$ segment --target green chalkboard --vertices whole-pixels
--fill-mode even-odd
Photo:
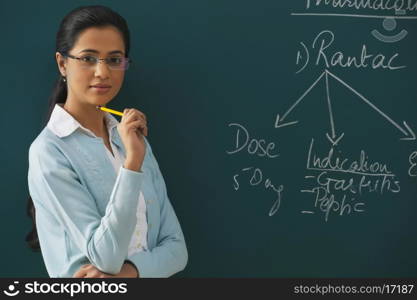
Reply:
[[[181,0],[177,1],[130,1],[10,2],[1,6],[0,19],[4,29],[0,80],[2,87],[3,134],[1,175],[3,202],[1,232],[7,243],[2,246],[2,276],[47,276],[41,256],[25,248],[24,237],[31,225],[24,212],[27,198],[27,149],[41,129],[49,94],[58,73],[54,59],[55,34],[61,19],[68,11],[80,5],[99,3],[111,7],[127,19],[132,37],[131,57],[135,62],[129,70],[121,92],[108,106],[118,110],[134,106],[147,114],[149,122],[149,138],[165,178],[169,195],[183,229],[189,253],[188,266],[176,277],[404,277],[417,275],[417,144],[415,138],[417,131],[417,13],[415,5],[393,8],[390,1],[369,1],[370,5],[364,7],[359,4],[367,1],[331,1],[238,1]],[[21,266],[16,269],[16,256]]]

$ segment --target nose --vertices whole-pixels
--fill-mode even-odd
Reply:
[[[110,71],[108,66],[105,61],[101,60],[94,66],[95,72],[95,76],[97,77],[104,78],[108,78],[110,74]]]

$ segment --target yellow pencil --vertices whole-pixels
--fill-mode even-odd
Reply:
[[[125,115],[121,112],[111,109],[98,105],[97,107],[96,105],[96,108],[101,110],[104,111],[121,116]],[[148,136],[148,130],[146,126],[143,130],[141,129],[136,129],[142,132],[145,136]]]
[[[96,106],[96,108],[101,110],[104,111],[114,114],[121,116],[123,116],[123,113],[115,110],[111,109],[101,106]]]

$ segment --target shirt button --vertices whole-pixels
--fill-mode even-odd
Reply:
[[[152,226],[152,224],[150,222],[148,225],[149,230]]]

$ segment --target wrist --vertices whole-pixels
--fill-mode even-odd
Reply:
[[[131,159],[127,158],[129,159],[126,159],[123,165],[124,168],[132,170],[132,171],[141,172],[141,170],[142,162],[138,160]]]
[[[139,273],[136,267],[133,263],[129,261],[125,261],[125,263],[124,263],[128,271],[128,277],[131,278],[139,278]]]

